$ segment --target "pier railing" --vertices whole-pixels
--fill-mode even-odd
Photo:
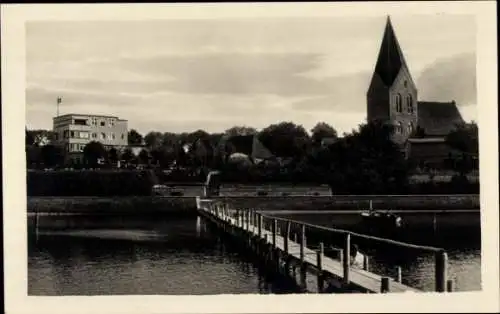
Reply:
[[[257,223],[260,218],[263,228],[270,230],[278,235],[282,236],[286,239],[298,239],[298,243],[305,247],[307,246],[307,234],[319,231],[323,234],[331,233],[342,239],[341,247],[334,247],[333,250],[337,252],[337,256],[343,263],[344,273],[344,277],[349,277],[351,251],[355,242],[363,243],[367,250],[359,250],[363,255],[363,270],[370,271],[369,266],[369,256],[367,252],[370,248],[381,247],[388,248],[393,254],[397,254],[402,250],[406,251],[410,250],[415,252],[430,253],[434,255],[434,269],[435,291],[440,292],[444,292],[453,285],[447,278],[448,266],[448,257],[446,251],[442,248],[421,245],[417,245],[380,237],[358,233],[346,230],[317,225],[291,219],[276,217],[271,215],[267,215],[257,211],[250,211],[250,217],[254,216]],[[324,254],[325,247],[325,243],[324,239],[320,239],[316,245],[309,245],[310,248],[321,248]],[[396,282],[402,282],[402,271],[399,265],[396,269]],[[245,213],[236,211],[234,215],[236,217]],[[340,242],[335,239],[331,242]]]
[[[448,280],[448,257],[446,251],[442,248],[407,243],[390,239],[339,229],[317,225],[301,221],[267,215],[257,210],[241,209],[232,209],[220,202],[211,202],[209,211],[217,216],[228,217],[235,223],[237,227],[255,229],[250,231],[255,233],[259,238],[270,237],[270,243],[276,244],[276,238],[283,239],[283,250],[288,253],[290,245],[299,245],[299,261],[303,262],[311,250],[317,254],[317,263],[315,267],[321,270],[323,257],[328,251],[336,253],[336,258],[341,262],[344,282],[349,282],[353,269],[351,265],[351,252],[354,244],[363,247],[357,251],[363,253],[362,269],[365,273],[371,273],[368,252],[372,249],[384,249],[397,256],[403,251],[411,251],[415,253],[430,253],[434,255],[434,269],[435,291],[440,292],[451,292],[453,288],[453,281]],[[381,291],[387,293],[390,289],[389,284],[391,277],[381,274]],[[396,282],[401,284],[402,280],[401,267],[396,267]]]

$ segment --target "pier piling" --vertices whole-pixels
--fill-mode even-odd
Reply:
[[[447,253],[443,251],[439,251],[435,253],[435,286],[436,284],[435,290],[438,292],[444,292],[446,291],[447,279],[447,268],[448,260]]]
[[[345,240],[343,252],[343,274],[344,284],[349,284],[350,282],[350,240],[351,236],[350,233],[346,233],[345,236]]]

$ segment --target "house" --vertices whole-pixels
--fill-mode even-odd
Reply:
[[[114,116],[109,116],[89,114],[80,114],[72,113],[59,116],[53,118],[53,123],[54,143],[62,147],[65,153],[65,160],[75,163],[83,163],[83,150],[85,145],[93,141],[101,142],[106,149],[116,148],[118,151],[127,146],[128,136],[127,121]]]
[[[223,136],[223,137],[217,146],[218,152],[224,156],[224,160],[227,160],[231,155],[237,153],[246,155],[254,163],[259,163],[274,158],[274,156],[268,148],[260,142],[257,135],[237,135],[233,136]]]
[[[446,135],[455,129],[456,125],[464,122],[456,104],[453,100],[448,102],[418,101],[418,89],[412,77],[392,25],[390,18],[388,16],[374,72],[367,93],[367,115],[368,121],[383,121],[394,126],[393,141],[399,145],[408,158],[418,159],[420,163],[426,160],[438,165],[454,151],[445,142]],[[415,135],[417,130],[421,131],[418,140]]]

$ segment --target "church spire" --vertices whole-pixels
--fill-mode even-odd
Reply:
[[[391,22],[390,16],[387,16],[385,29],[375,69],[375,73],[378,74],[386,86],[391,86],[396,78],[401,68],[407,65],[397,39]]]

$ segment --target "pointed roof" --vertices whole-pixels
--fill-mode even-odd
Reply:
[[[257,135],[236,135],[232,136],[226,137],[225,136],[223,145],[226,147],[230,145],[232,149],[230,149],[231,153],[241,153],[246,155],[254,159],[265,159],[272,158],[273,156],[269,149],[262,144],[258,139]]]
[[[389,16],[388,16],[382,41],[375,69],[375,74],[378,74],[386,86],[391,86],[396,78],[400,70],[403,66],[407,67],[403,54],[396,36]]]

